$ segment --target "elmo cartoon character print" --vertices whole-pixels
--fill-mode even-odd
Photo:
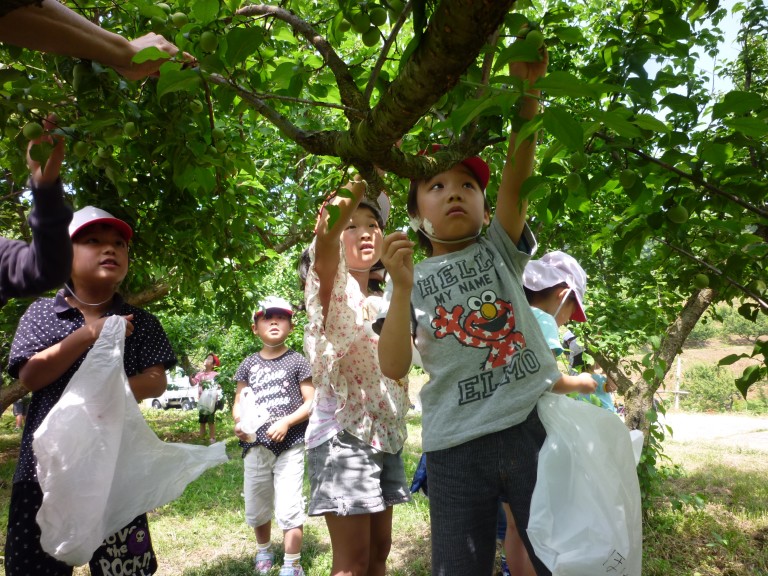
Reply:
[[[497,297],[494,291],[486,290],[479,296],[470,296],[467,301],[468,312],[462,305],[457,305],[450,311],[440,304],[435,308],[436,316],[432,321],[432,325],[435,329],[435,337],[439,339],[453,336],[464,346],[476,348],[488,348],[488,355],[483,369],[487,370],[507,365],[516,352],[526,346],[523,334],[515,329],[515,318],[512,304]]]

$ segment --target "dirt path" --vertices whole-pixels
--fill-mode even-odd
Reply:
[[[673,430],[672,442],[679,443],[692,443],[699,442],[753,450],[768,451],[768,417],[755,417],[733,414],[707,414],[670,412],[662,419],[665,423],[670,425]]]

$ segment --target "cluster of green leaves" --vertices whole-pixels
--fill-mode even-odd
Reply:
[[[97,204],[130,221],[137,231],[131,274],[123,289],[131,295],[166,284],[164,308],[192,306],[228,322],[243,322],[261,290],[263,263],[283,252],[300,249],[309,241],[322,197],[348,178],[351,168],[369,172],[375,160],[384,159],[394,208],[392,226],[403,226],[407,179],[421,168],[412,155],[433,141],[480,151],[493,168],[488,196],[493,200],[506,154],[506,140],[512,125],[528,135],[541,128],[537,174],[526,183],[530,219],[543,250],[566,249],[588,270],[591,335],[602,349],[618,359],[671,325],[684,299],[707,284],[722,300],[745,299],[739,312],[752,320],[765,308],[768,247],[766,225],[768,108],[765,9],[762,0],[736,5],[742,16],[739,62],[722,65],[735,86],[725,94],[711,90],[712,77],[697,64],[703,54],[716,54],[725,9],[701,0],[631,0],[624,3],[533,0],[517,3],[500,24],[495,36],[450,86],[443,78],[414,76],[412,65],[449,61],[454,54],[424,54],[418,50],[445,32],[429,25],[451,8],[452,34],[473,28],[465,7],[451,0],[406,5],[390,0],[329,3],[288,0],[279,5],[244,5],[238,0],[179,0],[165,4],[147,0],[89,0],[71,5],[106,28],[130,38],[155,30],[197,59],[193,66],[177,60],[164,64],[159,79],[129,83],[101,65],[0,47],[0,131],[0,161],[7,172],[0,186],[3,197],[18,198],[25,177],[23,125],[56,110],[69,148],[65,176],[77,205]],[[544,92],[542,114],[523,127],[512,120],[523,85],[506,73],[509,62],[535,59],[541,36],[549,47],[549,75],[539,83]],[[418,117],[413,120],[393,96],[417,95]],[[531,41],[513,42],[533,29]]]

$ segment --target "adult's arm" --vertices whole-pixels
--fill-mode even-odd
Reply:
[[[32,235],[32,242],[28,244],[22,241],[0,238],[0,305],[4,304],[8,299],[17,297],[34,296],[62,285],[69,277],[73,255],[68,229],[72,216],[72,210],[64,203],[62,182],[57,179],[54,183],[40,186],[31,183],[34,204],[28,220]]]
[[[142,49],[153,46],[172,56],[178,52],[178,48],[159,35],[151,33],[131,41],[103,29],[55,0],[44,0],[39,4],[21,6],[0,17],[0,42],[11,44],[34,50],[97,61],[113,68],[119,73],[130,80],[140,79],[157,72],[164,59],[135,64],[131,59]]]

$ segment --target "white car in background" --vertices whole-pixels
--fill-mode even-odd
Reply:
[[[173,369],[166,371],[167,383],[167,390],[159,397],[150,399],[149,401],[152,407],[156,409],[181,408],[183,410],[191,410],[195,408],[197,404],[198,386],[190,386],[188,377],[184,375],[182,371],[177,369]]]

